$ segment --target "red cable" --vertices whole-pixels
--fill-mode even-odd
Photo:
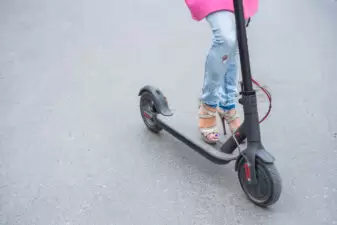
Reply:
[[[269,116],[269,115],[271,111],[272,105],[272,98],[270,92],[265,88],[258,82],[253,78],[252,77],[252,82],[263,91],[266,95],[268,99],[269,103],[269,107],[267,112],[263,118],[258,122],[261,123]]]

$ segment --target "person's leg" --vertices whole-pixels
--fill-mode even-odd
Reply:
[[[237,129],[240,125],[240,119],[238,114],[235,108],[236,108],[237,87],[238,63],[238,49],[236,46],[236,50],[229,56],[228,63],[228,68],[226,73],[222,84],[220,87],[220,101],[219,105],[221,118],[227,120],[230,127],[230,130],[233,131]]]
[[[205,68],[204,82],[200,99],[201,101],[199,125],[200,129],[205,141],[210,142],[216,142],[219,138],[218,132],[216,128],[216,120],[215,113],[219,102],[220,94],[220,89],[224,81],[224,77],[228,68],[228,63],[231,55],[236,50],[236,35],[235,18],[233,13],[226,11],[218,11],[207,16],[206,18],[211,28],[213,36],[212,45],[209,51],[206,59]]]

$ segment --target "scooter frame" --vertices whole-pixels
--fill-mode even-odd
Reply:
[[[243,158],[246,160],[246,170],[249,170],[248,182],[251,184],[257,184],[255,165],[257,159],[266,164],[273,164],[275,159],[270,153],[265,150],[261,140],[256,92],[253,88],[251,73],[248,47],[245,21],[243,13],[243,5],[242,0],[234,0],[234,12],[236,20],[237,38],[238,43],[242,75],[241,90],[240,94],[243,95],[239,101],[243,106],[244,114],[244,120],[242,124],[235,133],[227,141],[223,143],[219,150],[212,147],[206,148],[197,144],[169,126],[161,116],[172,116],[173,114],[168,105],[166,98],[160,90],[152,86],[144,86],[139,92],[139,97],[145,92],[151,93],[154,99],[155,108],[158,114],[157,116],[150,115],[149,111],[148,116],[153,117],[158,125],[159,126],[196,151],[216,164],[227,164],[236,159],[235,167],[235,171],[238,171],[238,166]],[[239,153],[239,155],[233,155],[234,150],[247,138],[247,148]]]

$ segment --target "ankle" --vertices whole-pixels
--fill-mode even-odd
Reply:
[[[204,110],[202,111],[206,111],[204,109],[214,112],[216,112],[217,106],[218,105],[213,105],[204,103],[200,103],[202,104],[202,107],[200,107]]]

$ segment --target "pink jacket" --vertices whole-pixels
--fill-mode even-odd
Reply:
[[[216,11],[221,10],[225,10],[234,11],[233,0],[185,0],[185,2],[190,10],[193,19],[199,21],[203,19],[209,14]],[[253,16],[257,11],[258,7],[258,0],[243,0],[245,18],[248,19],[248,18]]]

